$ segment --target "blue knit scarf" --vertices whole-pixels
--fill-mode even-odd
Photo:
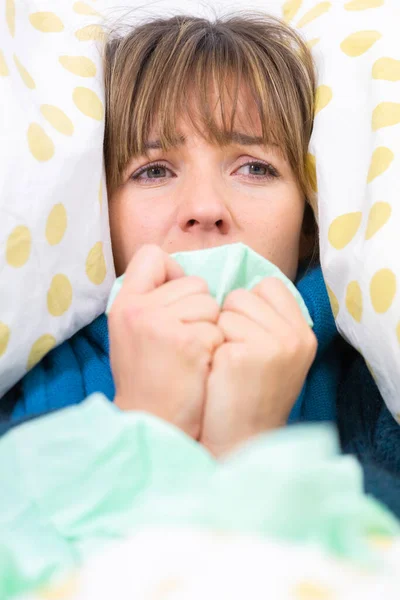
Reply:
[[[106,315],[102,315],[93,322],[51,352],[32,370],[23,378],[22,382],[7,394],[7,403],[14,406],[11,416],[13,420],[43,413],[79,403],[92,393],[101,391],[108,399],[113,400],[115,391],[109,360],[109,343]],[[320,267],[316,267],[304,275],[297,283],[297,287],[304,299],[314,323],[314,330],[318,340],[318,352],[303,389],[290,416],[289,422],[332,420],[336,419],[336,407],[337,388],[340,376],[338,359],[335,350],[335,342],[338,336]]]

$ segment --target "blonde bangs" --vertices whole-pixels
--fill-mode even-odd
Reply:
[[[111,189],[120,184],[125,167],[133,157],[147,154],[151,134],[155,132],[162,149],[167,150],[178,142],[180,121],[185,118],[198,133],[211,142],[222,146],[228,143],[237,129],[239,116],[250,112],[246,102],[254,103],[258,117],[255,123],[247,120],[240,132],[253,137],[261,137],[260,144],[277,144],[289,161],[307,198],[310,198],[311,189],[306,167],[307,150],[312,130],[314,107],[315,78],[312,59],[309,50],[301,39],[293,30],[277,20],[263,15],[241,15],[211,23],[204,19],[192,17],[178,17],[150,22],[137,28],[127,35],[108,41],[105,54],[106,114],[105,156],[108,184]]]

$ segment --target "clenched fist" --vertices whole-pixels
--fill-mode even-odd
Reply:
[[[222,330],[217,324],[221,312],[216,302],[210,295],[205,281],[196,277],[187,277],[177,263],[157,246],[149,245],[141,248],[134,256],[127,270],[122,288],[111,309],[109,316],[109,329],[111,365],[116,388],[116,403],[121,409],[147,411],[174,424],[195,439],[199,439],[207,388],[207,382],[215,350],[220,346],[224,338]]]

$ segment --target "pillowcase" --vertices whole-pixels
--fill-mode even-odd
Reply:
[[[102,144],[104,125],[104,110],[101,56],[96,40],[99,36],[94,9],[80,2],[52,2],[44,0],[0,0],[0,235],[0,397],[54,346],[73,334],[103,311],[114,277],[108,222],[106,193],[102,161]]]
[[[321,262],[338,328],[342,334],[364,357],[393,416],[400,422],[400,214],[399,206],[400,180],[400,47],[398,35],[400,8],[398,0],[351,0],[324,2],[291,0],[282,6],[286,18],[303,33],[312,47],[317,64],[319,81],[315,125],[310,147],[310,165],[315,165],[318,190]]]

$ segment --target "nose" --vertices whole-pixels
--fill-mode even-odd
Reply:
[[[231,227],[232,219],[226,202],[221,191],[212,186],[198,182],[191,189],[187,189],[184,194],[183,200],[179,208],[178,217],[178,223],[181,229],[185,232],[193,231],[202,232],[210,232],[223,234],[227,234]]]

